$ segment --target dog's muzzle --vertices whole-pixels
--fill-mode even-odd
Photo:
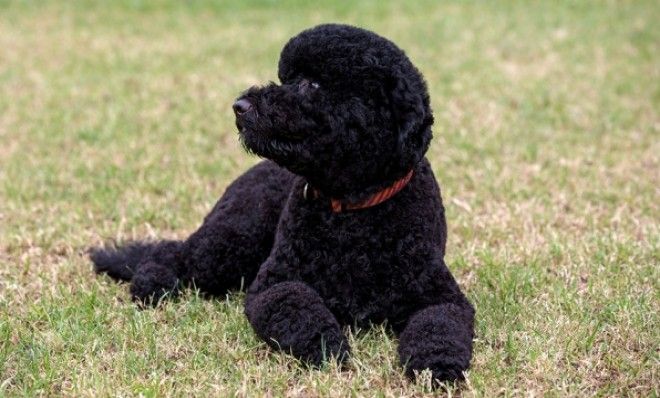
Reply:
[[[252,103],[248,100],[244,98],[239,98],[233,105],[232,107],[234,112],[237,117],[239,117],[245,114],[253,109],[253,107]]]

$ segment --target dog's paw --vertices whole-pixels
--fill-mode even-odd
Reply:
[[[465,378],[462,367],[458,366],[453,366],[436,366],[431,369],[431,374],[433,386],[436,387],[438,383],[445,382],[463,381]]]
[[[455,363],[445,362],[438,362],[426,367],[416,366],[406,366],[405,369],[406,376],[411,380],[422,383],[430,383],[431,388],[438,388],[441,383],[461,381],[465,379],[464,371],[466,366]]]
[[[308,352],[297,355],[303,362],[312,367],[317,368],[331,361],[335,361],[341,366],[346,364],[350,356],[350,348],[347,340],[340,331],[337,336],[324,336],[321,341],[309,348]]]
[[[151,261],[139,265],[131,281],[130,292],[133,300],[139,304],[147,306],[155,306],[165,297],[175,296],[178,292],[180,282],[175,273],[172,269],[160,264]]]

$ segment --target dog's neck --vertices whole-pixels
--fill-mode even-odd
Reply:
[[[340,213],[349,210],[357,210],[364,209],[375,206],[386,201],[395,195],[404,188],[410,181],[413,175],[413,169],[410,169],[407,174],[393,182],[392,184],[361,200],[356,202],[338,198],[329,197],[330,205],[333,212]],[[326,196],[319,190],[313,187],[308,182],[304,185],[302,194],[304,199],[309,200],[316,200]]]

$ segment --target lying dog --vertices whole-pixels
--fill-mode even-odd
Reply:
[[[439,187],[425,155],[430,141],[433,119],[425,81],[403,52],[391,42],[371,32],[345,25],[321,25],[303,32],[291,39],[282,51],[279,66],[280,85],[272,84],[247,90],[233,105],[241,140],[249,151],[268,159],[253,167],[231,184],[200,227],[187,240],[129,244],[118,248],[95,249],[91,255],[97,271],[131,283],[130,290],[134,300],[151,304],[166,295],[175,295],[180,287],[192,284],[203,292],[216,296],[248,285],[245,312],[256,333],[273,348],[284,350],[315,366],[331,356],[343,361],[350,351],[341,327],[387,322],[400,339],[399,355],[408,375],[429,368],[437,381],[461,379],[471,360],[474,311],[444,263],[446,225]]]

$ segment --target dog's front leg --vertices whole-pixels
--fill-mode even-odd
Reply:
[[[429,306],[415,313],[410,319],[400,336],[399,349],[400,360],[410,378],[414,377],[415,371],[431,370],[434,383],[437,387],[437,381],[450,381],[463,379],[462,372],[468,369],[472,353],[474,309],[463,297],[455,303],[447,303]]]
[[[288,351],[296,357],[314,366],[317,366],[332,356],[340,361],[347,359],[349,351],[348,343],[335,317],[325,305],[317,292],[307,285],[301,282],[282,282],[258,293],[248,292],[245,310],[247,316],[256,333],[273,348]]]

